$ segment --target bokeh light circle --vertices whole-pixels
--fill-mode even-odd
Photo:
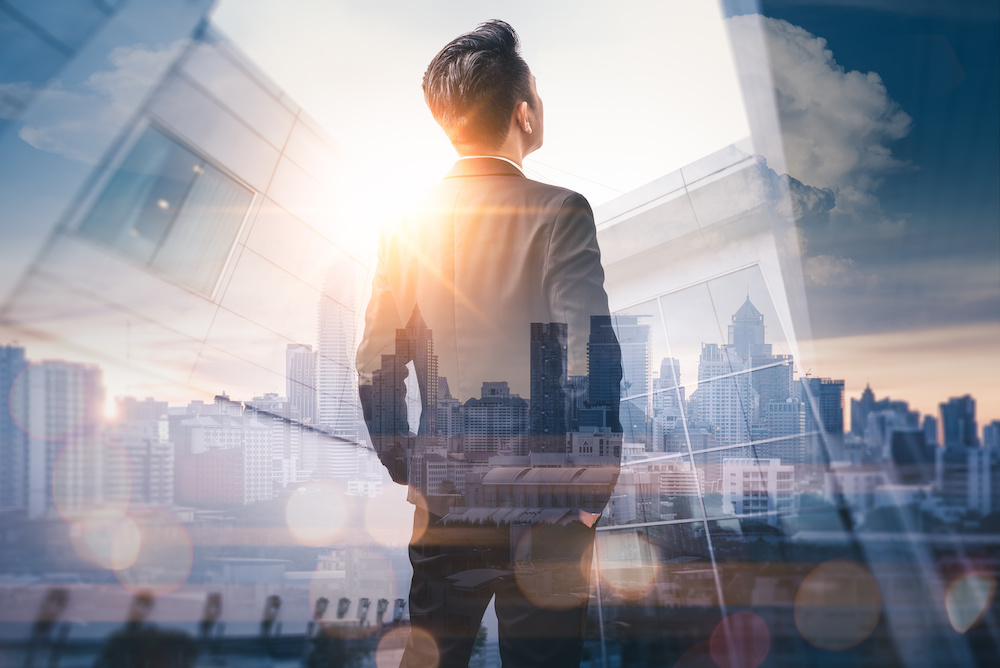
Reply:
[[[417,665],[427,668],[437,668],[440,664],[440,654],[436,641],[428,632],[418,627],[399,627],[389,631],[380,639],[376,650],[375,661],[377,668],[399,668],[404,651],[408,652],[411,658],[410,665]]]
[[[53,442],[60,442],[67,439],[71,440],[87,436],[82,428],[85,422],[98,420],[103,410],[103,404],[88,407],[84,410],[63,410],[71,406],[64,402],[54,404],[54,415],[47,415],[45,420],[40,423],[32,423],[26,410],[32,389],[30,386],[32,365],[26,365],[12,382],[8,396],[7,406],[8,414],[19,429],[31,438]],[[90,408],[95,409],[88,415]],[[41,377],[36,376],[35,383]]]
[[[172,514],[166,510],[156,509],[132,515],[135,531],[122,525],[112,538],[112,559],[121,559],[123,564],[129,558],[131,550],[138,546],[137,554],[129,566],[115,569],[115,576],[125,587],[134,593],[145,591],[156,597],[171,593],[185,584],[190,574],[193,563],[193,544],[187,528]]]
[[[989,608],[994,596],[996,588],[996,581],[989,575],[973,573],[967,573],[957,578],[950,583],[946,595],[946,610],[950,624],[958,633],[965,633],[980,620]]]
[[[597,557],[599,561],[599,571],[602,582],[623,599],[631,601],[640,600],[649,594],[655,585],[659,567],[659,557],[657,549],[644,538],[636,533],[629,531],[608,531],[598,533],[597,548]]]
[[[128,508],[131,494],[131,478],[128,457],[122,446],[95,441],[70,442],[61,448],[53,464],[51,475],[51,491],[53,505],[56,511],[67,523],[74,524],[82,520],[94,528],[101,517],[109,525],[116,524],[125,514]]]
[[[78,518],[69,528],[70,540],[75,552],[83,559],[101,568],[112,570],[118,570],[130,567],[137,560],[141,545],[141,535],[135,523],[129,516],[105,511],[93,511]]]
[[[342,531],[350,513],[350,499],[340,490],[330,483],[314,481],[299,486],[290,496],[285,506],[285,517],[286,525],[294,538],[300,544],[313,547],[330,545]]]
[[[743,611],[728,616],[717,625],[710,638],[709,651],[712,658],[719,668],[756,668],[764,662],[770,650],[770,632],[764,619],[751,611]]]
[[[799,587],[795,597],[794,614],[796,626],[804,639],[815,647],[833,651],[846,650],[864,641],[875,630],[881,615],[881,598],[876,580],[863,565],[842,559],[821,564],[808,574]]]
[[[415,512],[416,506],[407,501],[407,488],[401,485],[392,484],[383,486],[381,493],[366,500],[364,518],[366,531],[374,543],[387,547],[406,546],[411,539],[418,540],[427,528],[427,514],[420,512]]]

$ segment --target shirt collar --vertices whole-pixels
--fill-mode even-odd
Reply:
[[[486,158],[500,160],[504,161],[515,167],[520,172],[524,174],[523,168],[513,161],[505,157],[490,155],[466,155],[458,158],[459,161],[463,160],[481,158]]]

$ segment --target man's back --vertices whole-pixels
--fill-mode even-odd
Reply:
[[[508,381],[511,393],[530,396],[530,323],[562,322],[568,324],[567,374],[586,375],[590,316],[609,314],[593,218],[586,200],[572,191],[528,180],[515,166],[491,157],[460,160],[448,176],[428,193],[395,233],[382,244],[375,286],[366,320],[366,334],[358,353],[358,371],[368,375],[380,367],[381,355],[393,353],[397,328],[404,327],[416,308],[432,335],[439,376],[447,379],[451,395],[461,401],[479,397],[482,383]]]

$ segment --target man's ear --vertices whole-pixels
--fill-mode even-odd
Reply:
[[[532,134],[532,131],[528,117],[528,104],[526,101],[522,101],[515,107],[515,114],[516,122],[522,130],[528,134]]]

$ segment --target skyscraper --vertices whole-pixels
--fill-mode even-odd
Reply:
[[[380,368],[373,373],[372,384],[372,434],[406,434],[409,430],[420,435],[430,435],[436,433],[438,394],[442,388],[438,372],[438,358],[433,349],[433,331],[428,328],[416,306],[405,328],[396,329],[394,355],[382,355]],[[417,424],[412,423],[415,416],[410,415],[402,399],[407,394],[406,381],[409,376],[407,364],[412,364],[420,397],[420,418]]]
[[[530,323],[530,433],[536,436],[563,436],[567,433],[568,397],[565,387],[568,381],[567,370],[567,323]],[[558,449],[557,439],[536,439],[542,451]],[[531,449],[537,449],[534,443]]]
[[[588,374],[586,407],[580,410],[580,428],[609,428],[615,431],[620,431],[621,425],[618,413],[621,394],[622,376],[621,354],[611,316],[591,316],[588,344]]]
[[[839,457],[844,431],[844,381],[823,378],[805,377],[796,382],[799,388],[798,397],[804,404],[804,431],[811,435],[806,438],[807,450],[807,462],[818,463],[827,457],[834,458]],[[827,453],[820,452],[826,437]]]
[[[728,338],[730,345],[734,346],[736,352],[741,358],[746,359],[758,352],[756,347],[765,345],[765,329],[762,313],[750,302],[749,295],[746,300],[732,317],[732,321],[728,329]]]
[[[12,393],[15,381],[27,365],[24,348],[13,346],[1,346],[0,351],[0,431],[0,511],[20,509],[24,509],[27,502],[27,490],[26,486],[28,453],[28,437],[17,424],[25,424],[27,408],[24,393]]]
[[[320,298],[319,311],[318,352],[316,359],[316,414],[321,430],[330,436],[317,435],[316,459],[314,476],[326,478],[348,478],[357,470],[357,444],[363,431],[360,426],[362,416],[354,360],[357,341],[358,309],[361,279],[360,270],[353,267],[333,266],[327,275],[324,293]],[[297,377],[308,382],[308,361],[303,361],[302,374]],[[308,392],[308,386],[300,386],[302,393]],[[337,301],[326,295],[337,295]]]
[[[359,432],[360,408],[357,396],[357,377],[354,367],[354,355],[357,343],[358,305],[360,298],[360,272],[337,266],[332,268],[327,275],[325,293],[320,299],[319,311],[318,354],[316,365],[317,408],[319,424],[329,433],[351,440],[357,440]],[[332,300],[325,294],[338,294],[339,301]],[[308,380],[305,368],[303,376]]]
[[[948,402],[940,404],[940,408],[944,432],[944,444],[946,448],[963,447],[977,447],[979,444],[976,420],[976,410],[975,401],[969,394],[962,397],[951,397]]]
[[[317,355],[310,345],[293,343],[287,345],[286,354],[286,396],[289,402],[297,409],[300,421],[305,424],[317,424],[317,394],[316,387]]]
[[[698,370],[698,388],[696,392],[699,421],[713,427],[718,445],[730,445],[749,442],[753,412],[750,397],[750,378],[746,371],[746,363],[738,353],[735,346],[724,346],[703,343]]]
[[[29,436],[27,470],[27,506],[29,518],[40,518],[55,511],[77,513],[99,505],[104,495],[103,447],[101,429],[104,400],[104,392],[101,369],[96,366],[49,360],[28,365],[13,391],[12,403],[26,406],[24,429]]]

